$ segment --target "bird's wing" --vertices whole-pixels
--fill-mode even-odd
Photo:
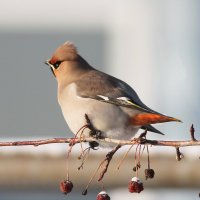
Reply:
[[[78,93],[78,95],[85,98],[89,98],[108,103],[117,105],[118,106],[126,107],[132,109],[136,109],[149,113],[161,114],[146,106],[139,98],[137,94],[129,85],[122,81],[116,78],[96,70],[91,70],[91,71],[87,73],[78,80],[76,82]]]
[[[130,117],[130,121],[129,123],[135,126],[145,126],[151,124],[166,122],[173,121],[180,121],[178,119],[164,115],[153,110],[146,106],[139,98],[137,94],[129,85],[122,81],[116,78],[103,73],[96,70],[91,70],[90,72],[86,73],[82,76],[75,82],[77,87],[77,94],[84,98],[89,98],[97,100],[103,102],[113,104],[119,106],[141,111],[142,112]]]

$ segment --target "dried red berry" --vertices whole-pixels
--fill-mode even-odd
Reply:
[[[128,188],[130,193],[139,193],[144,190],[143,184],[140,180],[139,178],[135,177],[133,177],[130,182],[129,181]]]
[[[62,193],[67,194],[71,192],[73,187],[73,186],[72,182],[68,180],[65,180],[61,182],[60,185],[60,189]]]
[[[146,181],[149,177],[150,179],[154,178],[155,173],[153,169],[145,169],[145,175]]]
[[[110,200],[110,198],[108,194],[104,191],[101,191],[97,196],[96,200]]]

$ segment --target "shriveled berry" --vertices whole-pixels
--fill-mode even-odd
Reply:
[[[108,194],[104,191],[101,191],[97,196],[96,200],[110,200],[110,198]]]
[[[133,167],[133,171],[135,171],[136,172],[141,166],[139,162],[137,165]]]
[[[139,193],[144,190],[143,184],[140,180],[139,178],[135,177],[133,177],[130,182],[129,181],[128,188],[130,193]]]
[[[146,181],[149,177],[150,179],[154,178],[155,173],[153,169],[145,169],[145,175]]]
[[[87,189],[85,189],[84,191],[83,189],[82,195],[87,195]]]
[[[73,188],[73,183],[72,182],[68,180],[65,180],[61,182],[60,185],[60,189],[62,193],[67,194],[71,192]]]

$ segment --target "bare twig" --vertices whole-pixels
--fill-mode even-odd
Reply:
[[[195,130],[193,124],[192,125],[190,129],[190,132],[192,141],[196,141],[195,136],[194,137]]]
[[[87,191],[92,181],[101,167],[102,167],[105,162],[106,162],[106,165],[102,172],[101,171],[100,176],[98,180],[98,181],[102,181],[102,180],[104,176],[107,171],[109,164],[112,158],[115,153],[121,146],[119,145],[117,145],[112,151],[107,154],[105,159],[102,161],[101,162],[98,167],[94,172],[90,178],[88,183],[82,193],[84,195],[88,194],[87,193]]]
[[[115,154],[117,150],[121,147],[121,145],[117,145],[114,149],[107,154],[106,157],[100,165],[101,167],[105,162],[105,167],[104,168],[100,174],[100,176],[98,180],[99,181],[101,181],[103,178],[105,174],[106,173],[111,160],[112,160],[113,155]]]
[[[82,133],[78,138],[77,133],[74,138],[55,138],[39,140],[25,141],[4,142],[0,142],[0,146],[29,146],[27,145],[38,146],[47,144],[58,143],[68,143],[73,146],[73,145],[77,143],[88,142],[99,142],[97,143],[103,142],[107,142],[122,146],[126,145],[145,144],[149,145],[148,144],[156,146],[166,146],[177,147],[196,146],[200,146],[200,140],[196,140],[194,134],[195,131],[193,125],[190,127],[191,140],[177,141],[170,141],[156,140],[152,140],[146,139],[146,135],[147,131],[143,132],[138,138],[134,138],[133,140],[120,140],[108,138],[104,138],[88,137],[84,137]],[[88,124],[85,124],[80,130],[87,128],[88,128]]]
[[[150,158],[148,144],[147,146],[147,150],[148,162],[148,169],[150,169]]]
[[[123,162],[132,148],[134,146],[132,145],[131,145],[126,153],[125,153],[117,166],[118,171],[121,166]]]
[[[146,139],[147,130],[143,133],[137,138],[130,140],[119,140],[115,139],[98,137],[92,136],[88,137],[84,137],[83,132],[78,136],[79,131],[73,138],[55,138],[38,140],[18,141],[14,141],[0,142],[0,147],[7,146],[34,146],[36,147],[42,145],[51,144],[68,143],[70,147],[69,148],[67,156],[68,158],[73,146],[78,143],[88,142],[90,143],[95,142],[100,144],[105,142],[115,144],[115,148],[107,154],[105,159],[101,163],[92,175],[85,189],[82,194],[85,195],[87,194],[87,190],[90,184],[98,172],[101,171],[99,176],[98,181],[102,181],[102,180],[108,169],[110,163],[114,155],[121,146],[130,145],[130,149],[126,153],[121,162],[123,162],[123,160],[134,145],[137,145],[135,156],[136,173],[138,177],[138,167],[140,167],[141,145],[144,145],[143,152],[146,145],[148,152],[148,145],[159,146],[164,146],[175,147],[176,150],[177,160],[181,160],[183,156],[179,149],[180,147],[195,146],[200,146],[200,140],[196,140],[195,135],[194,136],[195,130],[192,124],[190,130],[191,140],[175,141],[154,140]],[[82,163],[79,169],[82,168],[85,161],[88,155],[89,151],[85,152],[82,148]],[[80,130],[87,128],[93,129],[92,125],[87,123],[89,123],[86,117],[86,124]],[[150,167],[148,160],[148,170],[153,170]],[[139,146],[139,152],[137,158],[137,150]],[[67,171],[67,177],[69,180],[69,174]],[[118,167],[122,164],[120,163]],[[148,159],[149,161],[149,154]],[[68,163],[67,166],[68,169]]]
[[[92,137],[89,137],[85,138],[55,138],[39,140],[25,141],[4,142],[0,142],[0,146],[37,146],[49,144],[62,143],[72,143],[72,140],[75,145],[75,143],[86,142],[91,142],[95,141],[99,142],[104,141],[116,144],[116,145],[120,144],[122,146],[127,145],[144,144],[148,144],[156,146],[166,146],[177,147],[196,146],[200,146],[200,140],[194,140],[196,141],[191,140],[179,141],[173,141],[153,140],[145,139],[139,140],[141,139],[127,140],[122,140],[112,139],[108,138],[98,139]]]
[[[78,158],[78,159],[82,159],[81,164],[78,168],[78,170],[83,169],[83,166],[88,157],[90,151],[90,147],[86,148],[86,149],[82,151],[82,153]]]
[[[0,146],[29,146],[27,145],[38,146],[47,144],[58,143],[72,143],[73,139],[75,144],[80,142],[80,139],[76,138],[52,138],[50,139],[37,140],[27,141],[23,141],[7,142],[0,142]]]

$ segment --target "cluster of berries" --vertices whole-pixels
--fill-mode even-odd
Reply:
[[[128,188],[130,193],[139,193],[144,190],[143,184],[141,180],[137,177],[133,177],[129,183],[128,184]],[[67,194],[71,192],[73,188],[73,183],[69,180],[65,180],[60,183],[60,189],[62,193]],[[110,200],[110,198],[108,194],[104,191],[101,191],[97,196],[96,200]],[[145,175],[146,179],[151,178],[153,178],[155,173],[153,169],[146,169],[145,171]],[[86,189],[83,193],[83,195],[85,195],[87,194],[87,190]]]

